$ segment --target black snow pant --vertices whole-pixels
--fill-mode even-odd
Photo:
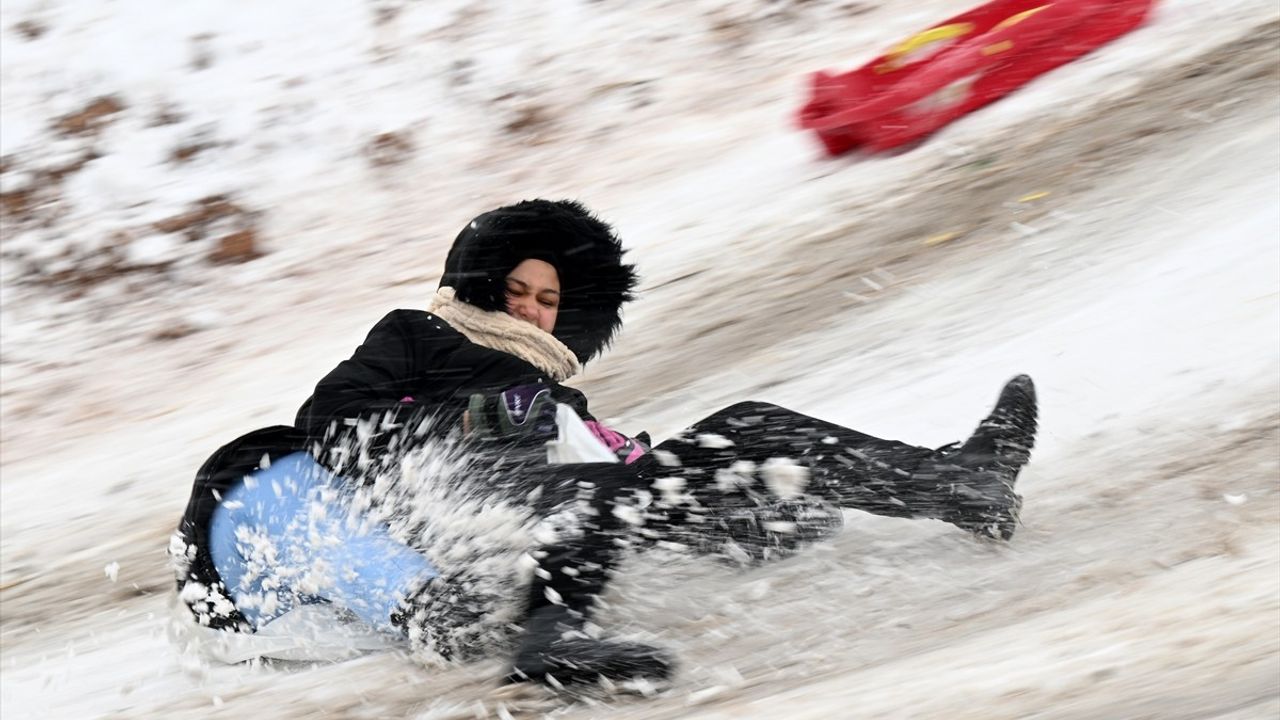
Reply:
[[[543,487],[539,504],[549,508],[572,499],[584,504],[581,534],[541,549],[540,568],[529,594],[530,609],[552,601],[588,615],[594,599],[603,591],[623,550],[632,544],[666,540],[697,549],[697,538],[731,530],[725,520],[785,501],[792,492],[836,506],[896,517],[937,517],[944,498],[935,484],[913,478],[916,467],[936,451],[870,436],[767,403],[746,402],[727,407],[654,447],[653,451],[633,464],[546,465],[528,478]],[[801,486],[787,487],[788,465],[803,467],[798,476],[808,480]],[[769,483],[771,464],[783,479]]]

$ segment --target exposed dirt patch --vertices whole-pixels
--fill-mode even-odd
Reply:
[[[56,131],[63,136],[82,136],[98,134],[113,121],[115,115],[123,111],[126,107],[123,101],[115,96],[103,96],[94,99],[82,108],[56,119],[53,124]]]
[[[12,179],[4,183],[6,190],[0,191],[0,222],[3,228],[0,235],[31,225],[49,226],[59,218],[64,208],[61,204],[62,184],[65,179],[84,168],[86,164],[100,156],[94,148],[85,148],[70,158],[49,167],[41,168],[30,173],[28,179],[24,182]],[[17,174],[20,163],[17,158],[6,158],[0,162],[0,174]]]
[[[412,159],[416,151],[416,146],[409,131],[401,131],[399,132],[385,132],[374,136],[365,147],[364,151],[371,165],[377,168],[384,168],[403,164]]]
[[[22,38],[29,41],[38,39],[47,33],[48,29],[47,25],[37,20],[31,19],[26,19],[15,24],[12,29]]]

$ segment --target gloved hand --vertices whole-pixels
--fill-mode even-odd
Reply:
[[[464,417],[464,429],[467,434],[490,439],[551,438],[556,436],[555,409],[556,403],[548,386],[541,384],[531,384],[512,387],[497,394],[487,395],[478,393],[470,395],[467,413]]]

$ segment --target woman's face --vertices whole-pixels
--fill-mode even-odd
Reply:
[[[549,334],[555,328],[560,302],[560,282],[555,267],[545,261],[534,259],[525,259],[506,276],[506,310],[512,317],[532,323]]]

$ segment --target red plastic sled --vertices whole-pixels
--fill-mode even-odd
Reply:
[[[1155,0],[995,0],[908,38],[858,70],[836,75],[821,71],[814,74],[811,97],[798,116],[800,127],[816,132],[830,156],[860,147],[879,152],[926,136],[959,117],[996,100],[1042,74],[1079,57],[1143,24]]]

